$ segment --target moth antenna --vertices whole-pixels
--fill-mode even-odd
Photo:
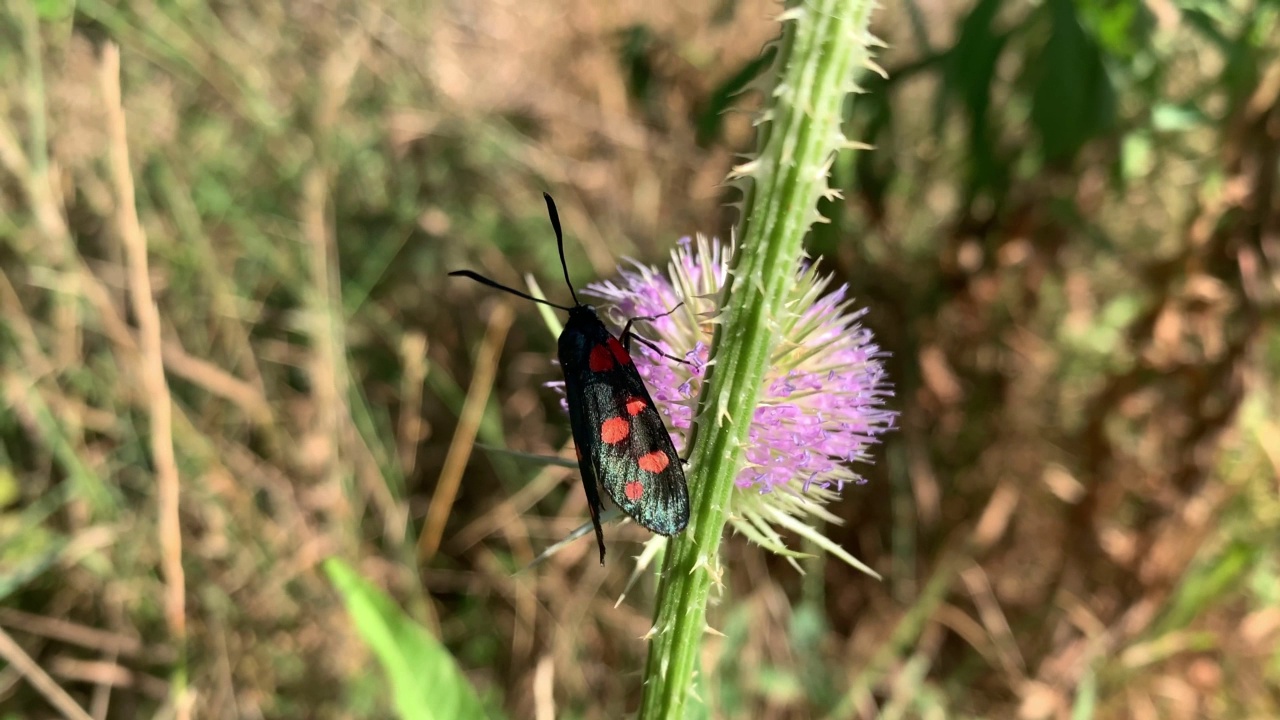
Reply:
[[[469,270],[449,271],[448,276],[465,277],[490,287],[501,290],[528,300],[556,308],[562,310],[568,311],[572,309],[568,307],[535,297],[510,287],[500,284],[495,281]]]
[[[545,192],[543,194],[548,210],[549,215],[557,240],[559,254],[566,283],[571,293],[575,306],[581,305],[576,295],[576,292],[570,280],[564,251],[562,230],[556,207],[553,200],[549,194]]]

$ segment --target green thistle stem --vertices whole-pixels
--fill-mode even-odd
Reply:
[[[691,459],[692,514],[687,531],[670,544],[664,562],[645,678],[641,720],[683,718],[706,624],[706,603],[719,574],[718,552],[737,473],[742,463],[749,427],[775,342],[778,323],[790,310],[784,305],[795,281],[804,236],[817,217],[817,202],[828,190],[826,179],[830,160],[838,149],[851,146],[840,132],[843,105],[858,71],[869,63],[869,21],[873,0],[792,0],[787,3],[774,80],[760,132],[758,157],[734,173],[746,183],[739,251],[733,263],[727,298],[711,349],[713,361],[702,389]]]

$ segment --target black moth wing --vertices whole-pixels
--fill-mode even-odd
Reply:
[[[584,452],[582,442],[583,432],[572,408],[581,401],[581,397],[575,399],[571,384],[566,381],[566,392],[571,411],[571,430],[578,455],[578,463],[599,550],[600,564],[604,565],[605,546],[600,519],[602,504],[599,493],[599,481],[591,454]]]
[[[589,477],[603,486],[614,504],[638,523],[656,534],[674,535],[686,528],[689,512],[688,490],[681,463],[660,415],[627,352],[588,306],[574,308],[559,340],[560,361],[564,371],[571,426],[590,505],[599,503],[599,495]],[[618,432],[606,433],[605,422],[613,421],[616,429],[620,420],[626,422],[626,437],[617,441]],[[612,359],[592,366],[592,351]],[[599,512],[593,506],[593,521]]]
[[[591,432],[584,409],[586,390],[585,384],[580,381],[587,364],[575,360],[580,355],[579,348],[589,341],[574,326],[572,309],[569,322],[564,328],[559,339],[559,357],[564,375],[564,398],[568,405],[568,426],[573,434],[573,448],[577,453],[577,468],[582,476],[582,491],[586,492],[586,506],[591,513],[591,523],[595,528],[595,542],[600,548],[600,565],[604,565],[604,531],[600,526],[600,510],[604,509],[600,498],[600,483],[589,443]]]
[[[587,393],[588,412],[613,413],[630,420],[630,431],[626,440],[616,446],[600,442],[592,458],[602,484],[612,501],[636,522],[655,533],[668,536],[678,534],[686,528],[689,515],[688,491],[682,465],[663,421],[634,365],[628,364],[609,371],[612,376],[611,390],[624,389],[625,395],[621,401],[599,384],[590,386]],[[642,400],[645,406],[634,416],[629,415],[627,403],[636,399]],[[648,468],[656,467],[655,461],[663,465],[657,473]],[[659,452],[664,459],[657,460]]]

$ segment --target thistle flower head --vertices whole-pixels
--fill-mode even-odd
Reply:
[[[839,522],[825,507],[847,484],[864,482],[850,464],[869,461],[869,447],[893,425],[896,415],[882,406],[891,390],[870,331],[858,323],[865,311],[852,309],[845,285],[830,290],[831,278],[819,275],[812,263],[800,268],[788,306],[791,314],[778,320],[779,337],[751,424],[745,464],[736,477],[730,517],[736,529],[774,552],[793,557],[800,554],[785,547],[779,530],[792,530],[859,568],[863,566],[803,520],[810,517]],[[683,301],[678,310],[654,320],[637,323],[633,329],[667,354],[686,358],[687,364],[676,363],[638,342],[632,345],[634,362],[664,416],[676,447],[683,455],[696,408],[733,247],[701,237],[681,240],[665,272],[636,262],[620,272],[619,280],[591,284],[582,293],[601,301],[600,312],[620,327],[631,317],[663,315]]]

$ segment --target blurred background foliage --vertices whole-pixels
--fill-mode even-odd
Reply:
[[[472,447],[472,441],[541,455],[567,453],[568,425],[548,390],[554,341],[530,307],[441,276],[465,265],[512,283],[528,272],[559,298],[558,267],[538,192],[549,190],[561,205],[577,282],[610,276],[624,255],[658,263],[680,235],[730,233],[733,197],[720,184],[737,154],[753,147],[750,92],[780,7],[764,0],[673,3],[363,1],[207,4],[185,0],[15,0],[0,9],[0,653],[0,718],[48,717],[58,692],[95,717],[389,717],[397,706],[374,662],[387,646],[363,642],[320,562],[341,555],[450,650],[484,704],[514,718],[606,718],[634,712],[651,610],[651,577],[622,594],[643,531],[612,527],[613,561],[601,570],[583,539],[531,573],[512,573],[587,517],[576,474]],[[712,717],[1280,717],[1280,332],[1280,5],[1271,0],[904,1],[884,6],[875,21],[887,77],[868,74],[848,113],[849,133],[875,149],[841,154],[830,171],[845,197],[826,203],[809,247],[872,310],[866,319],[887,351],[902,426],[835,510],[846,522],[828,532],[885,576],[882,583],[819,559],[803,575],[734,537],[699,683]],[[161,532],[163,469],[154,462],[156,373],[146,364],[111,152],[127,150],[171,403],[181,534]],[[113,137],[101,69],[107,43],[120,45],[127,149]],[[166,553],[182,553],[186,622],[166,617]]]

